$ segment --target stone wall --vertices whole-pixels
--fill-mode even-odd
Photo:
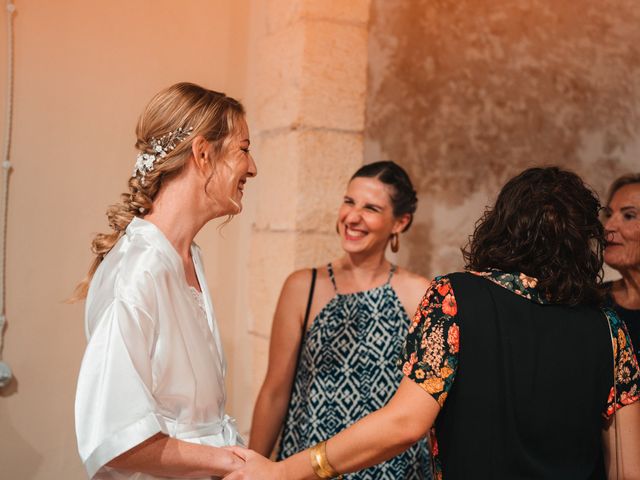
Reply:
[[[245,403],[234,408],[242,430],[248,431],[253,402],[266,372],[271,324],[280,289],[287,275],[297,269],[314,266],[340,254],[335,228],[337,210],[350,175],[363,163],[369,0],[307,0],[292,2],[288,0],[257,0],[253,3],[255,23],[251,25],[254,66],[248,77],[254,94],[249,103],[252,133],[259,170],[255,218],[251,231],[248,286],[249,319],[246,333],[238,339],[250,345],[251,359],[244,381]]]
[[[371,8],[365,150],[366,161],[391,157],[409,170],[420,194],[417,220],[401,246],[401,261],[427,276],[462,268],[459,247],[465,244],[486,204],[492,203],[502,183],[528,166],[554,164],[577,171],[601,194],[617,175],[640,168],[640,9],[636,0],[586,0],[582,2],[481,0],[414,0],[410,2],[373,0]]]

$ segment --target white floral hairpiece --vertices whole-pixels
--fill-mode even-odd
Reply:
[[[158,139],[153,136],[149,142],[154,153],[139,153],[136,158],[135,166],[131,177],[136,177],[140,172],[140,177],[143,184],[145,175],[154,169],[154,164],[159,158],[163,158],[181,142],[191,135],[193,127],[181,127],[176,130],[168,133]]]

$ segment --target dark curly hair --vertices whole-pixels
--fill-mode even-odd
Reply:
[[[476,225],[475,230],[463,252],[467,269],[479,271],[493,268],[508,272],[522,272],[538,279],[538,287],[552,303],[573,305],[582,304],[599,304],[603,298],[601,293],[603,256],[605,241],[604,229],[599,220],[600,203],[597,197],[577,174],[555,167],[527,169],[506,183],[502,189],[493,208],[488,207]]]
[[[384,184],[393,188],[393,192],[391,195],[391,201],[393,209],[393,213],[396,218],[406,214],[410,214],[410,220],[402,232],[408,230],[413,221],[413,217],[417,207],[417,195],[409,176],[403,168],[393,161],[386,160],[371,163],[364,165],[357,170],[351,178],[351,180],[358,177],[375,178]]]

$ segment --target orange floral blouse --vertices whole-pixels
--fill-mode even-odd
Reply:
[[[425,294],[414,316],[408,332],[400,362],[404,374],[420,386],[443,406],[454,381],[458,364],[458,353],[460,349],[459,328],[456,317],[458,310],[454,292],[447,276],[434,278]],[[616,361],[616,390],[612,385],[604,417],[609,417],[616,409],[640,400],[640,371],[626,327],[613,310],[604,309],[613,333],[613,345]],[[529,300],[540,303],[548,303],[536,288],[537,280],[522,273],[509,273],[495,270],[480,272],[471,272],[495,283]]]

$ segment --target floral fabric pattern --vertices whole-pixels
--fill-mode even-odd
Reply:
[[[442,407],[453,384],[458,364],[458,354],[460,346],[459,328],[456,322],[457,306],[454,293],[449,279],[444,276],[435,278],[423,297],[410,326],[403,350],[403,356],[401,361],[403,374],[413,380],[435,399]]]
[[[459,326],[456,321],[457,307],[454,293],[449,280],[445,275],[434,279],[424,296],[410,326],[403,353],[403,373],[417,383],[443,406],[454,380],[458,362],[457,355],[460,347],[459,334]],[[640,400],[640,370],[627,329],[614,310],[606,308],[604,312],[609,322],[613,335],[613,347],[616,360],[615,385],[611,389],[604,416],[608,418],[619,408]],[[518,272],[512,273],[495,270],[469,273],[480,276],[534,302],[544,304],[549,303],[536,288],[537,279]]]
[[[494,269],[480,272],[472,271],[468,273],[483,277],[509,290],[518,295],[540,304],[545,304],[549,303],[536,288],[538,282],[536,278],[528,276],[523,273],[510,273],[504,272]]]
[[[460,345],[460,337],[458,309],[454,293],[450,280],[446,275],[434,279],[423,297],[410,325],[400,362],[403,373],[430,394],[442,407],[453,384],[458,366]],[[640,400],[640,370],[626,326],[612,309],[603,309],[611,327],[613,347],[615,358],[615,384],[611,389],[604,416],[608,418],[619,408]],[[545,304],[550,303],[537,288],[538,280],[520,272],[510,273],[493,269],[486,271],[469,273],[482,277],[516,294],[536,303]],[[438,447],[435,429],[431,428],[430,437],[434,480],[442,480],[442,469],[438,453]]]
[[[624,323],[618,316],[613,309],[606,308],[604,312],[611,326],[613,349],[616,361],[615,378],[615,385],[611,387],[606,409],[604,415],[607,419],[617,410],[636,401],[640,400],[640,370],[637,359],[634,354],[629,334]]]

